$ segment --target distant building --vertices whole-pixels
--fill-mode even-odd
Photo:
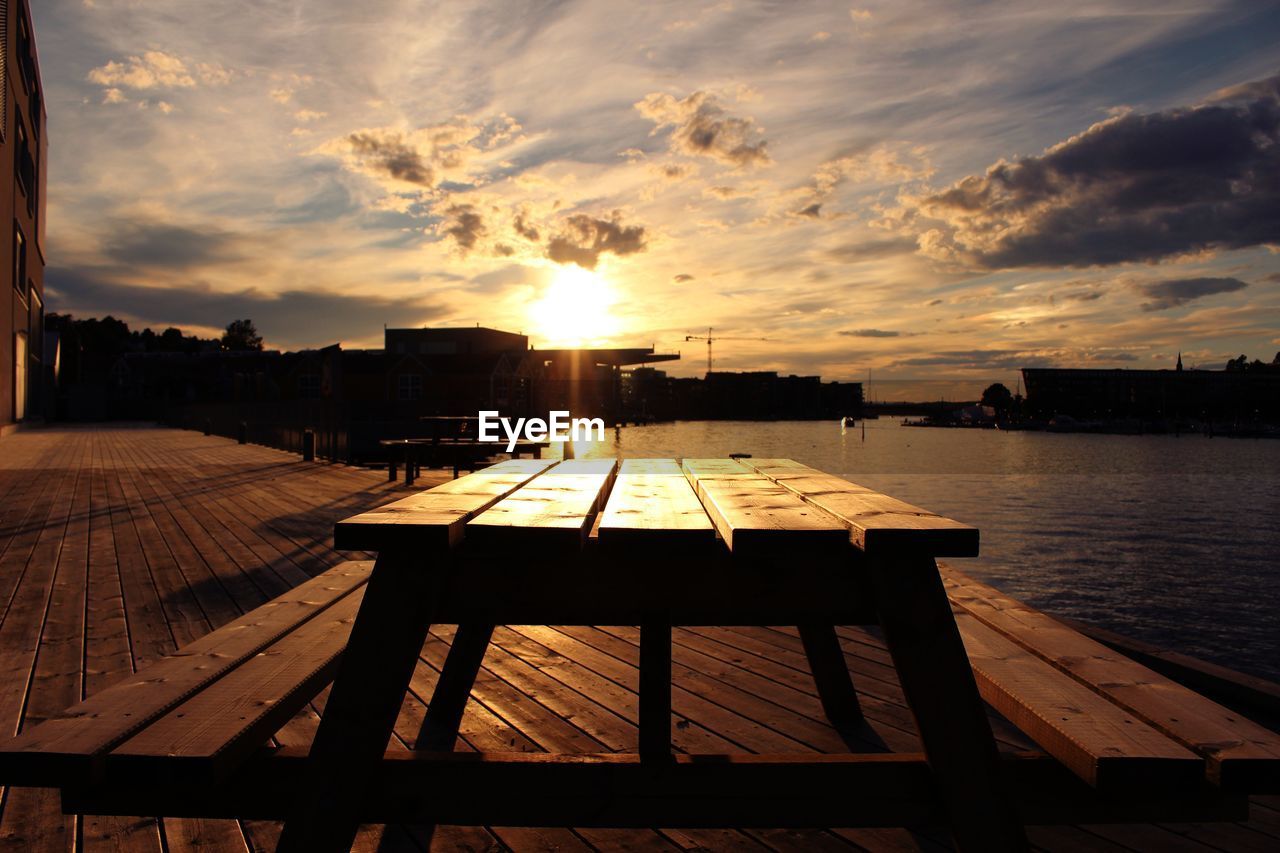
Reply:
[[[1081,369],[1028,369],[1022,370],[1026,394],[1026,410],[1034,417],[1048,418],[1057,415],[1094,419],[1191,420],[1280,422],[1280,369],[1236,370],[1179,370]]]
[[[43,272],[45,265],[45,194],[48,144],[46,118],[34,37],[27,0],[0,1],[0,31],[3,39],[0,90],[0,162],[11,177],[4,181],[0,197],[0,222],[10,223],[11,237],[0,241],[11,287],[0,321],[0,433],[15,423],[44,414],[45,365]]]
[[[824,382],[817,376],[780,376],[774,371],[737,372],[712,371],[699,379],[676,379],[651,368],[636,368],[623,378],[624,398],[628,410],[637,416],[650,418],[765,420],[859,417],[862,413],[863,391],[861,383]]]

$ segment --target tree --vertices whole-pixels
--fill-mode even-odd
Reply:
[[[1013,405],[1013,396],[1009,389],[1001,383],[994,383],[986,388],[983,392],[981,400],[981,405],[993,407],[999,415],[1009,411]]]
[[[221,340],[221,346],[223,350],[232,351],[261,351],[263,347],[263,339],[258,333],[251,319],[237,319],[228,324]]]

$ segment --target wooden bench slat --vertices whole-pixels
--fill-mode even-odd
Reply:
[[[870,555],[906,552],[935,556],[966,557],[978,555],[979,531],[973,527],[882,494],[868,488],[788,459],[743,459],[743,464],[845,522],[849,526],[852,543]]]
[[[684,459],[681,466],[722,539],[733,553],[744,556],[795,548],[797,556],[805,556],[804,549],[833,549],[848,541],[848,532],[844,523],[802,500],[796,495],[758,473],[732,460],[714,459]]]
[[[451,547],[461,541],[467,521],[481,513],[556,464],[556,460],[515,459],[504,461],[423,492],[338,522],[335,526],[335,549],[340,550],[385,550],[404,546]]]
[[[1081,778],[1101,791],[1122,794],[1145,788],[1164,791],[1193,790],[1203,782],[1204,761],[1196,755],[966,613],[955,615],[982,698]]]
[[[118,760],[127,766],[141,764],[141,771],[217,780],[225,777],[258,748],[333,678],[365,590],[361,587],[175,708],[120,745],[107,756],[108,768]],[[160,761],[146,765],[147,759]]]
[[[1209,779],[1226,789],[1258,793],[1280,791],[1280,736],[1257,724],[1085,636],[1049,616],[945,566],[940,567],[953,604],[1084,685],[1205,758]]]
[[[344,562],[162,659],[0,746],[0,780],[8,784],[40,784],[42,780],[56,780],[57,785],[94,773],[96,759],[190,697],[364,585],[374,567],[372,561]]]
[[[628,459],[623,461],[605,508],[598,521],[599,540],[606,545],[654,547],[705,547],[714,544],[715,531],[705,509],[678,464],[673,459]]]
[[[574,549],[581,548],[614,475],[617,462],[612,459],[566,460],[546,473],[500,500],[465,524],[468,540],[483,544],[508,546],[555,547]]]

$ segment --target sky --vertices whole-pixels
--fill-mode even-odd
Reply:
[[[47,310],[215,335],[230,319],[251,317],[271,347],[380,346],[383,327],[484,325],[529,334],[533,345],[652,346],[683,358],[663,366],[676,375],[702,375],[711,327],[716,370],[769,370],[872,382],[872,399],[971,397],[989,380],[1015,384],[1019,367],[1171,367],[1180,351],[1186,365],[1219,368],[1238,353],[1271,361],[1280,339],[1280,3],[1211,0],[996,2],[544,2],[37,0],[32,10],[50,120]]]

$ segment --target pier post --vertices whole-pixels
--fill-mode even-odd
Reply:
[[[212,430],[211,419],[206,419],[204,423],[204,434],[206,437],[212,435]]]
[[[242,445],[247,444],[247,422],[241,421],[238,427],[238,442]]]
[[[315,432],[311,429],[305,429],[302,434],[302,459],[306,462],[312,462],[315,458]]]

